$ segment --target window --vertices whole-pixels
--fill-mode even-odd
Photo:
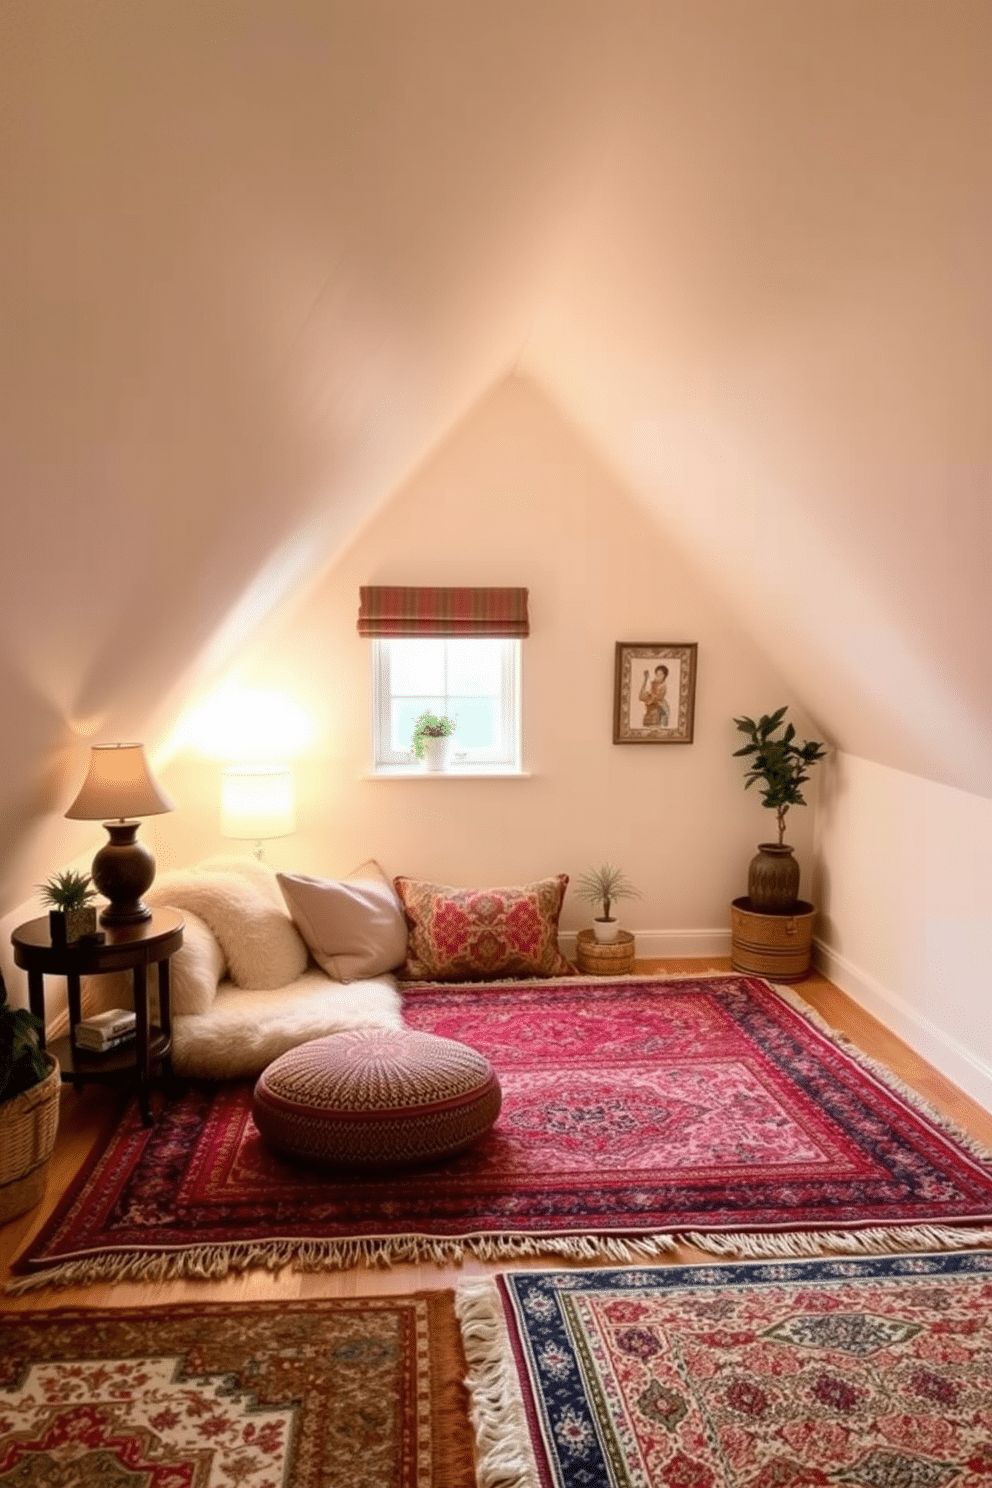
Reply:
[[[374,762],[377,772],[412,765],[412,737],[415,719],[426,710],[458,719],[451,756],[454,771],[520,771],[520,640],[515,637],[472,636],[466,637],[406,636],[373,640]]]

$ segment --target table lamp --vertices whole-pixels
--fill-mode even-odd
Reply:
[[[88,772],[79,793],[65,814],[68,819],[101,820],[111,838],[96,854],[91,869],[93,884],[110,901],[100,914],[100,923],[111,926],[138,923],[151,918],[152,911],[140,900],[155,878],[155,860],[149,849],[135,839],[140,817],[168,812],[176,808],[152,778],[141,744],[103,744],[92,746]]]
[[[296,826],[293,780],[291,769],[284,765],[247,764],[226,766],[222,773],[221,812],[221,835],[230,838],[255,841],[255,856],[262,859],[263,841],[292,834]]]

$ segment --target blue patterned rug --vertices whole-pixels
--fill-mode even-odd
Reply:
[[[873,1488],[989,1488],[992,1476],[992,1251],[842,1259],[591,1270],[516,1271],[459,1286],[456,1302],[469,1361],[480,1485],[511,1484],[518,1488]]]

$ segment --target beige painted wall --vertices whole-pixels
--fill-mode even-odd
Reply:
[[[517,882],[562,871],[573,876],[606,858],[623,866],[645,897],[622,908],[631,929],[683,931],[727,929],[729,899],[743,891],[747,860],[773,824],[753,791],[745,796],[732,717],[793,702],[782,681],[574,431],[527,381],[512,378],[482,404],[441,451],[363,531],[298,613],[240,674],[245,685],[283,690],[312,714],[316,737],[297,765],[300,799],[298,832],[265,850],[272,864],[334,876],[375,854],[389,871],[459,884]],[[354,630],[360,583],[527,584],[533,633],[523,646],[524,779],[370,781],[370,646]],[[615,641],[698,641],[699,655],[695,740],[691,746],[614,746],[611,739]],[[182,863],[231,846],[217,836],[218,766],[186,752],[162,777],[182,809],[143,828],[156,839],[160,863]],[[811,811],[796,810],[790,831],[809,883]],[[575,929],[588,922],[587,908],[569,895],[562,924]]]
[[[990,1013],[990,967],[992,963],[992,801],[843,753],[836,755],[822,780],[817,821],[819,932],[829,944],[822,961],[828,974],[966,1090],[992,1110],[992,1017]]]

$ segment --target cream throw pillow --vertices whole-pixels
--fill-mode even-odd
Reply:
[[[344,983],[381,975],[404,963],[407,944],[406,921],[396,895],[378,864],[369,859],[344,880],[328,880],[302,875],[277,874],[277,879],[293,921],[316,961],[329,976]]]

